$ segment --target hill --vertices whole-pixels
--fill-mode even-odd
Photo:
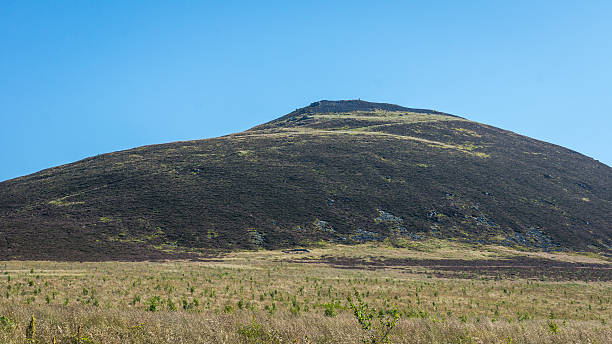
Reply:
[[[612,168],[574,151],[442,112],[353,100],[349,101],[321,101],[243,132],[210,139],[153,145],[100,155],[0,183],[0,259],[99,260],[118,259],[137,260],[192,256],[193,252],[221,250],[294,247],[324,241],[348,243],[390,239],[395,243],[432,237],[469,242],[490,243],[544,250],[585,250],[611,252],[612,243]]]

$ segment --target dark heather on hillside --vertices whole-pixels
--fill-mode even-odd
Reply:
[[[0,183],[0,259],[99,260],[135,260],[189,257],[221,250],[295,247],[325,241],[351,244],[372,241],[420,240],[433,237],[468,242],[499,244],[541,250],[589,250],[610,253],[612,244],[612,168],[574,151],[441,112],[353,100],[349,101],[320,101],[244,132],[217,138],[146,146],[97,156]]]

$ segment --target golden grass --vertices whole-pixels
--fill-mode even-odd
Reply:
[[[36,334],[41,343],[50,343],[54,335],[58,343],[73,343],[80,325],[84,343],[357,343],[365,338],[345,299],[357,290],[368,304],[382,310],[396,306],[403,316],[391,337],[394,343],[609,343],[612,339],[610,300],[612,289],[611,282],[559,282],[523,279],[501,280],[489,278],[461,279],[437,278],[425,268],[402,269],[392,266],[376,270],[336,268],[323,262],[325,257],[372,259],[414,258],[467,259],[496,259],[521,255],[544,255],[550,259],[598,262],[606,262],[603,258],[566,254],[525,253],[502,247],[482,246],[477,249],[465,244],[431,240],[416,243],[409,249],[395,249],[381,244],[352,246],[332,245],[312,249],[310,253],[288,254],[281,251],[234,252],[208,261],[66,263],[62,262],[9,261],[0,263],[0,343],[24,343],[27,326],[32,315],[36,318]],[[325,310],[331,307],[337,316],[325,316]]]
[[[389,122],[406,124],[411,123],[436,122],[441,121],[466,121],[465,119],[456,117],[436,114],[416,113],[410,112],[374,110],[375,111],[356,111],[348,113],[316,113],[311,116],[316,120],[352,119],[353,119],[377,122]]]
[[[61,207],[68,206],[85,204],[84,203],[83,201],[68,202],[64,201],[61,199],[57,200],[53,200],[48,202],[49,204]]]
[[[89,307],[61,309],[51,307],[35,309],[27,307],[13,308],[0,306],[0,312],[13,314],[16,318],[26,320],[14,327],[10,336],[0,332],[0,340],[5,344],[23,343],[28,319],[34,313],[37,320],[36,338],[40,339],[39,343],[51,343],[51,338],[55,337],[58,343],[74,343],[81,324],[81,343],[121,344],[126,343],[216,343],[361,343],[365,337],[350,314],[342,314],[333,318],[311,313],[296,317],[288,314],[272,316],[266,313],[256,313],[236,312],[232,314],[197,313],[189,312],[147,312],[128,310],[111,311]],[[391,343],[417,343],[421,344],[452,343],[610,343],[612,339],[610,327],[597,322],[556,321],[560,329],[556,333],[550,332],[548,321],[540,320],[517,322],[496,321],[492,322],[488,320],[477,323],[452,320],[442,322],[425,319],[402,320],[391,336]]]
[[[291,128],[272,132],[245,132],[232,135],[232,139],[245,139],[249,137],[291,137],[295,135],[315,135],[319,137],[345,135],[373,137],[383,137],[401,140],[407,140],[422,143],[437,148],[456,150],[465,154],[476,156],[482,158],[487,158],[491,156],[487,153],[474,151],[474,149],[484,147],[465,145],[454,145],[442,142],[412,136],[395,134],[378,131],[367,131],[367,128],[349,129],[332,129],[328,130],[307,128]]]

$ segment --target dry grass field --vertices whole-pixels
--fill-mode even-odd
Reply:
[[[73,263],[29,261],[0,261],[0,343],[57,343],[356,343],[384,339],[380,332],[386,329],[384,321],[393,321],[393,314],[400,316],[397,325],[389,331],[388,340],[395,343],[612,343],[611,315],[612,279],[611,262],[602,257],[563,253],[520,252],[506,247],[471,245],[431,240],[394,247],[380,243],[354,246],[332,245],[312,249],[308,252],[290,253],[279,251],[243,251],[195,261]],[[370,330],[363,330],[347,297],[355,304],[357,293],[374,316]],[[29,324],[34,316],[34,332]]]

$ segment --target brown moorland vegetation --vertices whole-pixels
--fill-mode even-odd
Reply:
[[[90,261],[183,259],[239,249],[274,249],[308,245],[321,241],[352,244],[398,238],[410,240],[437,238],[549,251],[576,250],[610,253],[612,220],[612,168],[595,160],[565,148],[440,112],[358,101],[319,101],[278,119],[243,132],[211,139],[154,145],[100,155],[0,183],[0,259]]]

